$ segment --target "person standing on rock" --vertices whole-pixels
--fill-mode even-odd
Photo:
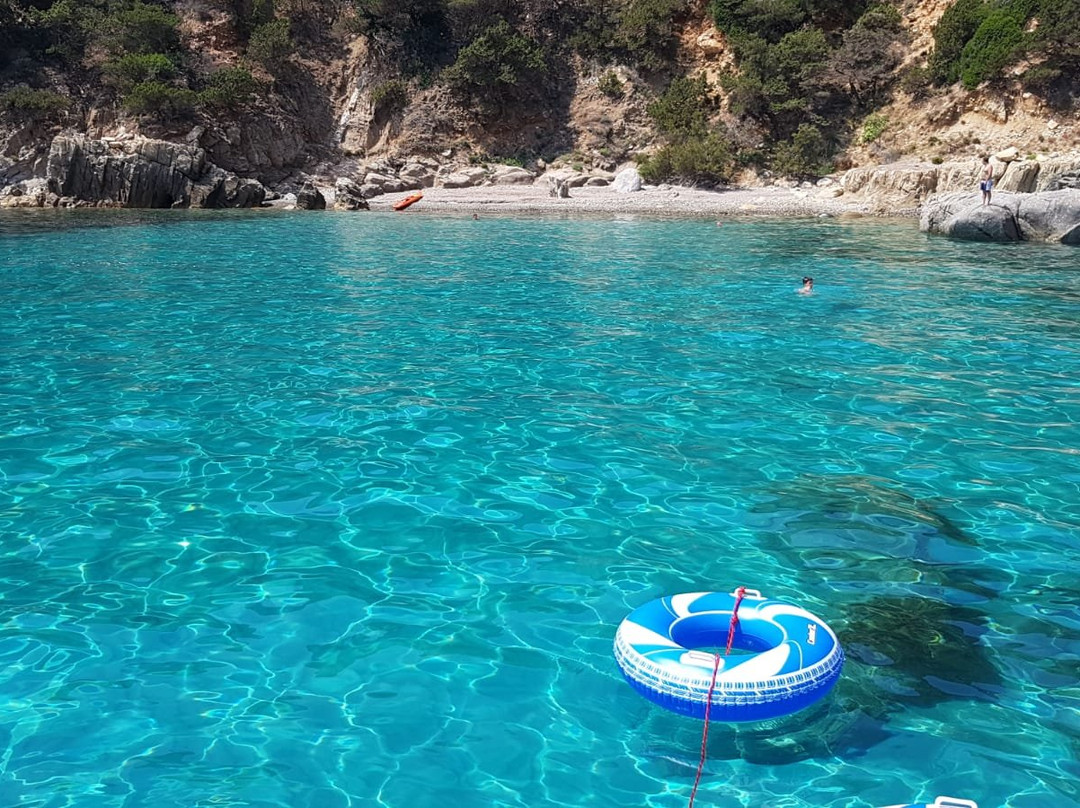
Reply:
[[[980,184],[980,189],[982,192],[983,206],[990,205],[993,182],[993,169],[990,163],[990,158],[986,155],[983,159],[983,167]]]

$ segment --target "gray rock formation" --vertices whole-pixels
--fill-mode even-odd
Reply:
[[[433,161],[427,161],[421,158],[408,162],[398,173],[399,178],[403,180],[410,180],[419,184],[420,189],[434,187],[438,164]]]
[[[370,210],[369,205],[360,186],[351,179],[343,177],[337,180],[335,186],[335,200],[334,205],[335,209],[352,211],[359,210]]]
[[[934,194],[943,194],[956,191],[977,191],[982,167],[981,160],[973,160],[932,165],[923,163],[901,163],[849,170],[842,176],[841,183],[846,195],[851,195],[881,210],[915,207]],[[993,161],[997,189],[1027,193],[1069,187],[1069,177],[1080,177],[1080,156],[1033,160],[1011,160],[1005,163]]]
[[[49,190],[59,197],[94,203],[106,201],[123,207],[136,208],[201,207],[207,208],[259,206],[264,199],[265,189],[258,181],[241,179],[210,163],[202,149],[163,141],[140,138],[121,142],[90,139],[83,135],[60,135],[53,139],[45,169]]]
[[[920,224],[920,230],[971,240],[992,241],[1041,241],[1080,245],[1080,189],[1065,189],[1031,194],[995,193],[990,206],[983,206],[978,192],[966,191],[934,196],[924,204]]]
[[[296,193],[296,207],[305,210],[325,210],[326,206],[326,201],[324,196],[313,183],[308,182]]]
[[[531,185],[535,178],[533,173],[523,168],[515,166],[499,165],[492,168],[490,179],[491,184],[496,185]]]
[[[0,142],[0,187],[29,180],[43,175],[47,160],[47,148],[46,133],[33,126],[28,126],[14,131],[7,138]]]
[[[548,177],[550,185],[549,192],[549,196],[557,198],[570,198],[569,187],[567,180],[552,176]]]
[[[405,182],[394,176],[376,171],[369,171],[366,175],[363,181],[364,187],[373,186],[378,189],[378,193],[397,193],[408,189],[412,187],[412,182]]]
[[[467,168],[457,170],[445,177],[442,182],[442,186],[449,189],[474,187],[481,184],[487,179],[488,173],[486,169],[478,167]]]
[[[1075,188],[1080,187],[1080,155],[1075,155],[1068,157],[1049,158],[1042,161],[1042,168],[1034,191],[1059,190],[1063,188]]]

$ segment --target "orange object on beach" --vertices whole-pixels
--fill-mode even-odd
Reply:
[[[393,205],[393,210],[398,211],[404,210],[413,204],[421,200],[423,197],[423,193],[415,193],[398,202]]]

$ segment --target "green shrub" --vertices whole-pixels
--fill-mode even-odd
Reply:
[[[277,19],[259,26],[252,33],[248,44],[247,53],[248,57],[272,71],[280,67],[293,51],[293,42],[291,37],[289,20],[284,19]]]
[[[463,10],[468,18],[472,16],[471,9],[461,8],[472,4],[459,0],[351,0],[350,5],[354,13],[352,29],[377,40],[388,61],[396,62],[401,70],[412,77],[421,74],[442,62],[448,47],[455,42],[447,18]],[[471,33],[456,41],[470,41]],[[490,14],[485,21],[493,20]]]
[[[734,164],[731,146],[724,137],[714,133],[702,138],[687,140],[665,146],[655,154],[641,161],[639,169],[643,179],[650,183],[673,181],[683,184],[716,186],[730,182]]]
[[[371,101],[376,114],[393,114],[403,109],[408,101],[408,86],[405,81],[398,79],[393,79],[384,82],[374,87],[371,93]]]
[[[944,162],[944,158],[940,156],[935,156],[931,159],[931,163],[935,165],[940,165]]]
[[[1025,90],[1042,95],[1048,93],[1053,85],[1062,77],[1064,71],[1044,64],[1026,69],[1020,78]]]
[[[807,19],[803,1],[797,0],[713,0],[710,9],[718,28],[726,33],[731,34],[740,32],[752,34],[775,44],[785,35],[799,29]]]
[[[648,107],[648,113],[662,133],[676,141],[703,137],[707,128],[710,102],[707,83],[704,77],[693,79],[676,77],[661,96]]]
[[[1078,22],[1080,18],[1080,0],[1039,0],[1035,11],[1039,24],[1032,35],[1032,44],[1039,54],[1046,59],[1046,67],[1068,75],[1073,74],[1073,85],[1075,89],[1075,75],[1080,69],[1080,38],[1077,34]]]
[[[107,82],[126,92],[136,85],[148,81],[172,79],[176,74],[176,67],[168,57],[161,53],[141,54],[130,53],[106,63],[103,70]]]
[[[767,161],[767,156],[762,150],[755,148],[741,149],[737,151],[734,157],[734,162],[735,166],[742,168],[765,165]]]
[[[517,31],[503,19],[491,26],[460,51],[454,63],[444,71],[443,78],[450,87],[465,93],[487,92],[494,93],[496,100],[507,101],[517,97],[522,86],[546,70],[546,63],[539,45]]]
[[[772,162],[772,167],[782,174],[796,178],[819,177],[832,170],[828,160],[829,148],[826,139],[818,128],[810,124],[802,124],[789,142],[781,144],[776,148]]]
[[[960,78],[960,57],[966,45],[978,29],[987,15],[989,10],[985,0],[958,0],[947,8],[933,30],[934,48],[929,61],[929,68],[935,81],[940,84],[952,84]]]
[[[878,139],[888,126],[888,120],[885,115],[878,113],[873,113],[865,119],[862,127],[860,139],[863,144],[868,144],[873,142]]]
[[[112,52],[145,54],[176,52],[180,46],[178,28],[179,18],[160,6],[147,4],[137,0],[132,6],[114,12],[108,16],[104,23],[106,44]]]
[[[598,82],[598,87],[599,91],[609,98],[616,100],[622,98],[625,94],[624,84],[613,70],[609,70],[602,75]]]
[[[626,52],[633,61],[649,70],[660,70],[671,64],[676,42],[675,19],[685,11],[686,0],[629,0],[617,11],[617,22],[614,34],[615,45]]]
[[[206,86],[198,95],[198,102],[206,106],[222,109],[234,108],[247,102],[259,90],[259,83],[248,69],[240,67],[227,67],[219,70],[210,76]]]
[[[912,66],[902,71],[899,78],[899,88],[915,98],[921,98],[927,95],[932,79],[932,73],[928,67]]]
[[[159,81],[147,81],[134,86],[123,100],[123,105],[128,111],[138,115],[150,115],[162,118],[174,118],[186,116],[194,111],[198,98],[195,92],[165,84]]]
[[[850,26],[865,13],[870,2],[866,0],[804,0],[803,4],[813,24],[828,30],[844,29]]]
[[[859,18],[855,25],[844,33],[840,47],[833,52],[829,59],[829,73],[835,78],[836,84],[852,97],[859,107],[873,106],[873,102],[880,96],[892,78],[893,70],[900,64],[901,54],[900,46],[906,42],[906,33],[901,24],[900,14],[893,6],[872,6]]]
[[[101,9],[78,0],[59,0],[36,14],[32,26],[44,37],[46,52],[49,56],[58,57],[64,61],[73,63],[81,59],[86,45],[92,38],[100,37],[103,25],[104,15]]]
[[[572,51],[587,59],[608,63],[616,57],[617,53],[615,33],[618,23],[615,7],[607,4],[585,2],[573,30],[568,37],[567,43]]]
[[[245,38],[249,38],[252,32],[262,25],[272,22],[275,16],[275,0],[233,0],[233,6],[239,33]]]
[[[990,12],[964,47],[959,64],[961,79],[965,87],[973,89],[983,82],[996,76],[1017,54],[1024,40],[1023,26],[1025,19],[1013,7],[1001,7]]]
[[[22,86],[0,94],[0,111],[8,117],[21,120],[44,120],[56,118],[70,107],[70,99],[63,95],[45,90],[37,90]]]

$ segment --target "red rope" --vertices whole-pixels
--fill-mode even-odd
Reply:
[[[698,789],[706,760],[709,725],[712,700],[721,659],[719,654],[715,655],[714,668],[705,706],[704,724],[699,763],[692,791],[690,796],[688,808],[693,808],[694,802]],[[738,623],[737,612],[746,591],[745,587],[741,586],[736,589],[735,594],[736,599],[733,607],[726,647],[725,656],[729,654],[733,643],[734,633]]]
[[[731,617],[728,634],[725,655],[729,655],[731,650],[735,631],[738,624],[738,619],[737,614],[739,606],[745,595],[746,589],[743,585],[736,589],[735,594],[736,598]]]
[[[720,662],[720,655],[715,655],[714,669],[705,707],[705,719],[701,747],[700,759],[690,799],[688,808],[693,808],[695,798],[702,775],[703,769],[706,759],[707,742],[711,704]]]

